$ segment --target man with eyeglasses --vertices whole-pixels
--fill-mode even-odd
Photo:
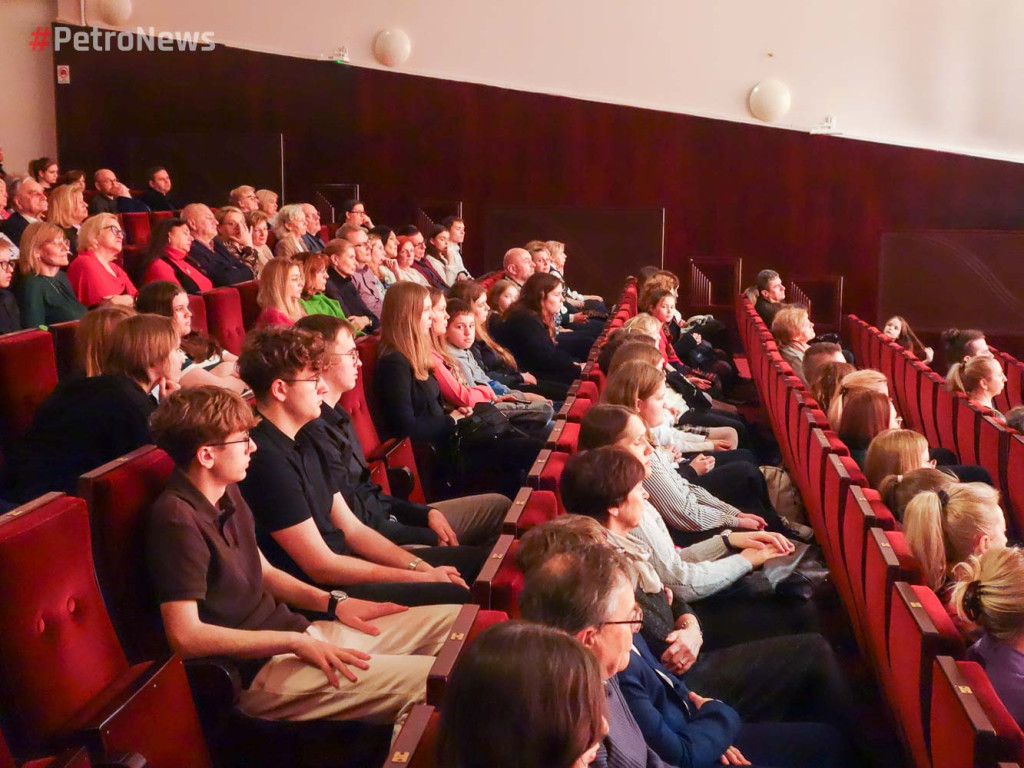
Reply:
[[[30,178],[23,178],[12,183],[10,191],[14,211],[11,216],[0,224],[0,231],[5,235],[16,245],[20,244],[21,238],[26,228],[31,224],[39,221],[48,209],[48,201],[44,190],[38,182]]]
[[[233,189],[229,193],[229,204],[240,209],[244,213],[246,214],[252,211],[258,210],[259,204],[255,188],[249,185],[242,185]]]
[[[336,237],[343,239],[352,244],[355,250],[356,261],[358,266],[353,276],[353,283],[362,302],[374,317],[380,318],[383,307],[384,288],[371,269],[372,251],[369,236],[363,228],[345,224],[337,232]]]
[[[9,242],[5,239],[0,238],[0,335],[21,330],[21,317],[16,299],[10,288],[14,271],[17,261],[12,252]]]
[[[315,253],[321,252],[326,245],[320,236],[321,228],[321,221],[319,213],[315,206],[304,202],[301,206],[305,218],[306,226],[306,232],[301,239],[308,252]]]
[[[365,229],[370,229],[374,226],[372,221],[366,212],[364,204],[358,200],[353,199],[345,201],[343,206],[345,214],[345,223],[364,228]]]
[[[182,390],[163,400],[149,421],[154,442],[174,459],[175,467],[166,487],[149,512],[145,533],[146,560],[170,648],[184,657],[227,656],[238,661],[243,687],[238,704],[247,715],[273,720],[324,719],[400,723],[414,704],[423,701],[430,667],[448,635],[457,612],[456,606],[405,607],[362,600],[339,590],[329,591],[314,587],[272,566],[258,547],[253,516],[236,485],[250,473],[252,459],[259,454],[248,432],[257,424],[251,410],[239,396],[218,387],[206,386]],[[292,608],[321,615],[312,623]]]
[[[127,186],[118,181],[116,174],[112,170],[103,168],[98,170],[94,173],[94,186],[97,192],[89,202],[89,212],[91,216],[101,213],[109,213],[113,214],[137,212],[150,212],[149,207],[141,201],[132,198]]]
[[[423,558],[393,543],[358,519],[333,481],[325,456],[298,433],[308,424],[321,416],[321,407],[327,388],[322,379],[325,343],[313,333],[298,328],[271,327],[249,333],[238,361],[239,376],[252,388],[262,422],[250,432],[257,447],[249,473],[239,486],[255,517],[260,547],[271,563],[296,577],[331,587],[343,586],[354,596],[417,605],[468,602],[471,594],[456,568],[444,565],[433,567]]]

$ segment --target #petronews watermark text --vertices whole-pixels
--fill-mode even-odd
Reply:
[[[215,50],[214,31],[192,31],[156,32],[152,26],[147,29],[138,26],[135,31],[116,31],[93,27],[89,30],[75,30],[65,26],[55,26],[52,37],[54,53],[69,48],[79,52],[93,51],[106,52],[118,51],[123,52],[142,51],[159,52],[210,51]],[[35,51],[45,47],[50,34],[42,34],[38,28],[33,35],[30,43]]]

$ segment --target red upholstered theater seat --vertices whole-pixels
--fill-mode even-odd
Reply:
[[[929,725],[933,661],[937,655],[960,655],[964,651],[962,640],[950,617],[934,592],[929,587],[896,582],[891,600],[888,644],[890,665],[893,672],[892,680],[893,706],[916,766],[930,765],[929,740]]]
[[[168,211],[151,211],[149,214],[151,231],[160,222],[175,217],[180,211],[176,212]]]
[[[969,401],[964,395],[957,393],[956,398],[955,417],[956,433],[958,454],[963,464],[978,464],[978,434],[981,428],[982,412]],[[998,465],[993,474],[994,479],[998,477]]]
[[[0,517],[0,656],[0,705],[19,743],[32,750],[74,742],[91,744],[107,752],[128,751],[141,753],[154,768],[204,768],[211,765],[180,658],[129,665],[104,606],[93,568],[88,514],[83,500],[53,492]]]
[[[419,704],[412,709],[398,736],[392,745],[384,768],[436,768],[437,731],[439,720],[439,714],[432,705]]]
[[[56,367],[59,380],[63,379],[75,369],[77,353],[76,336],[80,320],[75,320],[49,325],[48,329],[53,339]]]
[[[226,350],[236,355],[240,354],[246,331],[243,319],[240,295],[236,288],[228,286],[214,289],[201,294],[205,307],[208,332],[220,342]]]
[[[242,308],[242,313],[243,323],[246,330],[251,330],[254,326],[261,310],[257,302],[258,289],[259,285],[257,281],[254,280],[236,284],[232,286],[238,290]]]
[[[529,529],[550,520],[562,513],[556,494],[549,490],[538,490],[527,487],[521,488],[503,522],[503,533],[514,535],[518,538]]]
[[[569,458],[568,454],[556,451],[542,450],[531,468],[527,478],[527,484],[532,488],[554,492],[558,498],[559,514],[566,514],[558,493],[562,473]]]
[[[549,435],[545,444],[545,448],[571,454],[577,452],[580,430],[580,423],[576,422],[562,421],[558,421]]]
[[[463,605],[452,626],[447,639],[435,659],[428,674],[427,685],[427,704],[441,705],[446,687],[459,657],[473,640],[487,627],[508,620],[508,615],[502,611],[492,610],[483,610],[477,605]]]
[[[848,487],[843,521],[842,548],[844,567],[843,585],[849,589],[848,593],[842,595],[847,604],[847,610],[862,651],[868,655],[868,644],[866,635],[867,619],[865,604],[865,564],[868,529],[877,527],[886,530],[895,529],[896,522],[892,514],[880,499],[879,494],[872,489],[853,484]]]
[[[38,330],[26,330],[0,336],[0,440],[5,445],[25,434],[30,426],[37,407],[49,396],[58,382],[53,339],[49,332]]]
[[[957,661],[947,656],[940,656],[935,659],[932,674],[930,719],[931,755],[933,768],[960,768],[964,766],[994,767],[1000,759],[1020,759],[1024,748],[1024,734],[1000,700],[983,668],[975,662]]]
[[[842,569],[842,543],[843,517],[848,488],[852,484],[867,486],[866,479],[856,463],[852,458],[833,453],[827,456],[824,477],[824,490],[823,503],[825,530],[825,541],[819,540],[831,569]]]
[[[523,575],[518,569],[515,560],[520,541],[509,534],[503,534],[499,538],[488,559],[472,586],[473,599],[476,603],[489,610],[503,612],[511,618],[519,618],[518,596],[523,586]]]
[[[189,309],[192,315],[191,322],[192,329],[204,334],[209,333],[207,318],[206,304],[201,294],[191,294],[188,296],[189,304]]]
[[[127,243],[141,250],[148,245],[151,234],[150,212],[136,212],[119,214],[125,234]]]
[[[1005,480],[1006,497],[1004,501],[1004,508],[1008,517],[1016,531],[1024,533],[1024,436],[1010,433],[1007,437],[1006,471],[1002,474]]]
[[[75,748],[68,750],[57,756],[37,759],[18,764],[11,754],[2,733],[0,733],[0,768],[23,768],[90,768],[92,764],[89,758],[87,750],[83,748]]]

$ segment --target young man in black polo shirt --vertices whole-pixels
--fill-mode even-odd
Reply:
[[[469,602],[469,589],[454,566],[432,566],[416,554],[397,546],[357,518],[333,482],[326,456],[308,439],[298,439],[301,428],[318,418],[325,388],[321,376],[325,344],[315,335],[303,329],[272,327],[250,333],[238,361],[240,377],[253,389],[262,422],[250,432],[259,449],[253,456],[251,471],[239,486],[256,519],[259,545],[271,563],[294,575],[321,585],[345,586],[352,595],[372,599],[391,599],[406,605]]]
[[[150,420],[155,443],[170,454],[177,465],[166,488],[150,511],[146,535],[147,561],[170,647],[184,657],[227,656],[240,660],[244,686],[239,705],[251,716],[280,720],[353,719],[387,723],[402,720],[412,704],[424,700],[426,676],[458,613],[456,606],[430,606],[408,609],[389,603],[374,603],[319,589],[298,580],[269,564],[257,547],[252,514],[235,485],[245,478],[255,447],[248,431],[257,424],[249,408],[238,395],[217,387],[199,387],[178,392],[163,401]],[[324,612],[333,620],[310,622],[287,607]]]

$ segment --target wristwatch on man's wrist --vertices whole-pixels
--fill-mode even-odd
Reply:
[[[329,592],[327,612],[332,618],[336,618],[336,611],[339,604],[340,603],[348,599],[348,594],[341,590],[333,590]]]
[[[737,552],[741,549],[732,545],[729,538],[734,531],[727,529],[721,533],[721,536],[726,548],[730,552]]]

